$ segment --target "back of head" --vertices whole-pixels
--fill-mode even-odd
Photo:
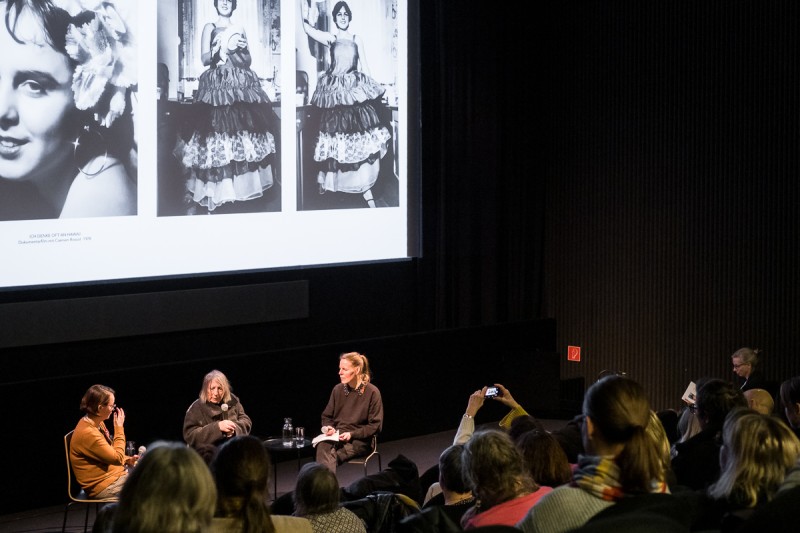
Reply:
[[[594,437],[607,445],[623,445],[621,450],[614,459],[620,470],[620,482],[625,493],[650,492],[654,481],[662,479],[662,460],[646,431],[651,418],[651,409],[643,387],[637,382],[624,376],[612,375],[599,380],[588,389],[584,400],[583,411],[588,420],[599,434]]]
[[[662,463],[664,476],[659,479],[665,480],[667,471],[670,467],[671,459],[671,444],[660,418],[657,413],[651,411],[650,420],[647,429],[647,434],[657,452]]]
[[[316,462],[312,462],[304,464],[298,475],[294,492],[295,512],[298,516],[304,516],[335,512],[339,506],[341,493],[336,475],[326,467]]]
[[[472,491],[464,476],[463,467],[463,455],[464,445],[457,444],[448,447],[441,453],[438,461],[439,465],[439,481],[441,486],[445,489],[455,493],[463,494]]]
[[[518,416],[513,419],[508,429],[508,433],[514,443],[518,443],[518,439],[525,433],[534,429],[544,431],[545,429],[539,420],[530,415],[521,415],[523,416]]]
[[[771,394],[764,389],[756,388],[742,392],[750,408],[762,414],[769,415],[773,413],[774,409],[774,401]]]
[[[476,431],[464,447],[463,464],[464,476],[468,479],[474,495],[479,499],[483,510],[516,497],[523,493],[535,490],[536,486],[525,469],[521,454],[506,433],[496,430],[482,430]]]
[[[800,441],[792,431],[779,419],[744,408],[737,408],[729,413],[724,424],[723,433],[723,446],[720,457],[721,469],[720,478],[707,490],[711,496],[719,499],[726,498],[735,505],[750,508],[770,500],[784,480],[787,471],[795,465],[800,457]]]
[[[780,389],[780,398],[782,407],[791,425],[796,428],[800,427],[800,413],[798,413],[798,405],[800,405],[800,376],[796,376],[782,382]]]
[[[181,442],[158,441],[152,444],[129,476],[123,487],[113,522],[112,532],[141,533],[163,532],[168,533],[201,533],[209,528],[214,512],[217,496],[213,480],[206,464],[198,453]]]
[[[709,379],[697,390],[696,413],[704,429],[709,428],[717,430],[721,430],[728,413],[736,407],[747,407],[747,402],[742,392],[731,383],[720,379]]]
[[[525,466],[533,479],[539,485],[553,487],[568,483],[571,479],[572,471],[565,452],[554,436],[544,431],[534,429],[521,435],[516,444],[522,455]]]
[[[241,519],[243,523],[243,532],[274,531],[267,504],[268,494],[268,482],[271,464],[267,450],[258,438],[247,435],[233,437],[220,446],[210,465],[216,485],[219,498],[217,514],[224,517]]]

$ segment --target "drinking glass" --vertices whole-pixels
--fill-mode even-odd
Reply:
[[[134,456],[136,453],[135,441],[127,441],[126,446],[126,455],[130,456]]]
[[[304,427],[296,427],[295,430],[295,443],[297,447],[301,447],[304,445],[305,437],[304,431]]]

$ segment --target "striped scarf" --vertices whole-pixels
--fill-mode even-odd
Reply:
[[[578,487],[605,501],[616,501],[626,496],[624,491],[619,481],[620,473],[619,468],[612,457],[592,456],[580,456],[577,467],[574,472],[571,485]],[[650,492],[666,493],[670,491],[665,482],[653,480]]]

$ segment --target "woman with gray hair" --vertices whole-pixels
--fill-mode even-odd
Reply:
[[[461,523],[465,530],[483,526],[496,525],[514,526],[544,495],[552,491],[552,488],[538,486],[527,471],[521,454],[507,433],[497,430],[481,430],[476,432],[465,445],[462,457],[464,474],[477,500],[476,504],[464,513]]]
[[[186,412],[183,429],[183,437],[187,444],[198,451],[209,462],[217,446],[235,435],[249,435],[252,425],[252,421],[246,413],[238,397],[232,394],[232,388],[227,377],[220,371],[215,369],[208,373],[204,378],[198,399],[193,402]]]

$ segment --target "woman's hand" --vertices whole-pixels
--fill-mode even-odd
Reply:
[[[135,466],[136,462],[138,462],[140,455],[137,454],[137,455],[126,457],[124,464],[124,466],[128,466],[132,467]]]
[[[483,387],[483,388],[472,393],[469,398],[467,407],[465,413],[466,414],[474,417],[482,406],[485,400],[484,398],[487,387]]]
[[[227,437],[231,437],[235,435],[236,428],[236,424],[229,420],[223,420],[218,422],[218,426],[220,431]]]
[[[237,41],[236,42],[236,47],[240,49],[242,49],[247,48],[248,44],[247,39],[244,35],[240,35]]]
[[[335,428],[330,426],[324,426],[321,428],[321,432],[327,436],[332,436],[335,432]]]
[[[115,427],[120,427],[124,426],[125,418],[125,414],[123,409],[118,406],[115,410],[113,417],[113,422]]]
[[[520,407],[519,403],[514,399],[509,390],[502,385],[498,383],[494,385],[499,388],[502,394],[498,394],[494,399],[501,402],[505,405],[511,409],[516,409],[514,408]]]
[[[345,433],[341,433],[339,437],[339,440],[343,442],[349,442],[351,439],[351,433],[349,432],[343,432]]]

